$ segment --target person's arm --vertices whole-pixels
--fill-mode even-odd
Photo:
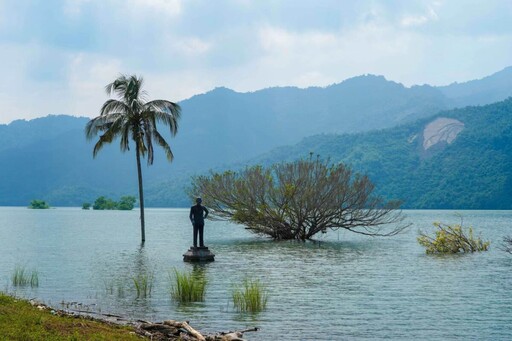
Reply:
[[[207,208],[203,206],[203,208],[205,212],[204,218],[208,218],[207,217],[209,213],[208,209]]]
[[[191,207],[190,211],[189,218],[192,224],[194,224],[194,218],[193,211],[193,207]]]

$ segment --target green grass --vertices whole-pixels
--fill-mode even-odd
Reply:
[[[91,321],[86,319],[54,315],[47,310],[40,310],[32,306],[29,302],[11,297],[0,292],[0,340],[47,340],[51,341],[72,340],[125,340],[130,341],[141,340],[141,338],[133,334],[134,330],[131,328],[115,326],[110,325],[96,321]]]
[[[232,291],[232,295],[233,305],[236,310],[240,312],[250,312],[254,313],[259,312],[265,310],[267,304],[268,298],[268,294],[266,289],[264,285],[257,279],[244,278],[242,284],[236,287]]]
[[[16,287],[21,287],[30,285],[32,287],[39,287],[39,276],[37,271],[33,270],[29,273],[26,268],[20,265],[17,265],[14,270],[11,277],[12,285]]]
[[[145,274],[140,274],[131,278],[134,284],[137,294],[137,298],[142,298],[151,297],[152,288],[153,288],[154,277],[153,273],[143,273]]]
[[[181,303],[204,301],[207,286],[208,282],[203,273],[199,272],[196,273],[192,272],[180,271],[174,268],[174,276],[169,275],[171,282],[173,283],[171,287],[171,295],[173,299]]]

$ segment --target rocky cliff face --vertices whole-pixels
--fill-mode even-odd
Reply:
[[[437,145],[442,144],[450,144],[456,139],[458,135],[464,128],[464,123],[458,120],[449,118],[441,118],[437,118],[425,126],[423,133],[423,150],[426,151],[431,148]]]

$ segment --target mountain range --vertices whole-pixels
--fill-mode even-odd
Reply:
[[[432,209],[512,209],[512,97],[504,101],[482,106],[472,106],[440,112],[433,116],[410,123],[387,129],[356,134],[322,134],[306,138],[298,144],[281,147],[252,160],[251,164],[260,164],[267,166],[277,162],[292,161],[299,157],[306,158],[313,152],[314,157],[329,158],[332,163],[342,162],[348,164],[357,172],[367,174],[376,186],[376,192],[389,199],[401,199],[405,208]]]
[[[443,193],[448,193],[436,181],[447,182],[437,176],[420,173],[414,178],[412,169],[421,169],[431,162],[441,164],[446,154],[465,139],[473,123],[465,118],[466,112],[480,112],[487,117],[494,109],[486,106],[450,111],[446,110],[469,105],[483,105],[503,100],[512,94],[512,66],[483,79],[440,87],[426,85],[409,87],[372,75],[359,76],[324,88],[271,88],[249,93],[240,93],[224,88],[219,88],[181,102],[183,113],[177,137],[172,139],[167,136],[175,155],[175,161],[169,165],[162,153],[158,152],[153,166],[144,168],[147,206],[187,206],[189,201],[182,192],[190,181],[190,175],[213,169],[235,168],[256,162],[268,163],[301,157],[312,151],[335,160],[348,162],[358,170],[369,174],[377,184],[379,192],[387,196],[404,199],[406,207],[448,207],[451,203],[462,208],[501,207],[490,199],[483,205],[448,200],[442,204],[433,204],[431,196],[422,199],[399,190],[406,183],[408,188],[422,188],[419,183],[426,181]],[[33,199],[44,199],[56,206],[75,206],[103,195],[117,197],[127,194],[135,195],[137,190],[134,155],[120,153],[118,145],[107,146],[93,161],[92,156],[93,141],[85,141],[84,127],[88,119],[61,115],[51,115],[30,121],[18,120],[6,125],[0,125],[0,205],[26,205]],[[441,111],[445,117],[456,117],[465,127],[457,138],[439,153],[426,151],[403,144],[404,135],[411,140],[415,130],[418,135]],[[386,152],[386,144],[378,142],[377,136],[384,136],[390,145],[399,145],[404,149]],[[481,131],[486,132],[491,120],[479,122]],[[413,161],[400,159],[406,154],[412,156],[412,150],[417,152]],[[400,177],[395,173],[408,168],[409,177]],[[499,137],[508,143],[507,131],[499,131]],[[506,101],[499,105],[508,107],[510,103]],[[378,155],[388,155],[385,161]],[[506,188],[506,181],[500,184]],[[489,128],[495,134],[497,130]]]

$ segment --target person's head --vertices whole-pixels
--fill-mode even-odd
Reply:
[[[201,204],[202,203],[202,199],[199,197],[197,198],[196,199],[196,204]]]

